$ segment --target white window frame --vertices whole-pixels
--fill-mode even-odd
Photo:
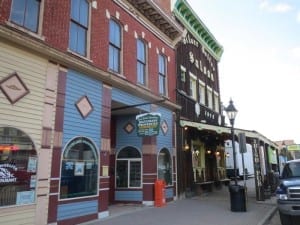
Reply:
[[[207,86],[207,91],[208,105],[207,106],[211,109],[213,109],[213,91],[211,87]]]
[[[180,68],[180,78],[181,82],[185,83],[186,81],[186,68],[185,67],[181,65]]]
[[[199,94],[199,103],[203,105],[205,105],[205,99],[206,101],[205,94],[205,83],[201,80],[200,79],[198,80],[199,92],[198,90]]]
[[[220,112],[219,109],[219,95],[215,90],[214,92],[214,106],[215,112],[219,113]]]
[[[196,100],[197,100],[197,77],[193,74],[190,72],[189,73],[189,78],[190,84],[189,93],[190,97]]]
[[[144,71],[143,78],[144,82],[140,82],[138,71],[138,68],[137,71],[137,83],[139,84],[147,87],[148,85],[148,51],[147,46],[148,46],[146,41],[145,40],[141,38],[137,38],[136,40],[137,44],[137,68],[139,64],[144,66]],[[144,43],[143,44],[144,50],[144,54],[145,60],[143,61],[138,58],[138,50],[139,52],[138,46],[138,42]]]
[[[117,165],[118,161],[127,161],[128,163],[127,180],[127,187],[118,187],[117,184],[117,177],[115,177],[115,188],[118,189],[131,189],[142,188],[143,184],[143,165],[142,156],[141,152],[139,152],[141,157],[139,158],[118,158],[118,154],[121,153],[119,152],[130,146],[126,146],[126,147],[120,150],[116,156],[115,163],[115,174],[117,174]],[[135,187],[130,186],[130,172],[131,162],[140,162],[141,169],[140,167],[141,175],[140,186],[133,186]],[[139,150],[137,149],[136,149],[137,151]]]
[[[38,21],[37,32],[34,32],[28,29],[23,26],[17,24],[11,21],[12,5],[11,3],[10,13],[10,17],[8,22],[7,20],[7,24],[10,26],[22,31],[23,32],[28,33],[30,35],[40,39],[43,39],[42,34],[43,21],[44,9],[45,0],[41,0],[40,3],[39,16]]]

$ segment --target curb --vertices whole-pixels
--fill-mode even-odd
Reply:
[[[257,225],[265,225],[268,220],[271,220],[269,219],[273,217],[272,216],[276,213],[277,209],[277,206],[274,206],[263,218]]]

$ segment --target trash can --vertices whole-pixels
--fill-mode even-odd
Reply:
[[[229,187],[230,197],[231,207],[231,211],[236,212],[245,212],[246,210],[246,189],[244,186],[238,185],[230,185]]]

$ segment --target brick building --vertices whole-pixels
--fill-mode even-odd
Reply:
[[[180,107],[176,102],[176,85],[175,46],[181,37],[182,30],[170,15],[170,1],[96,0],[71,0],[67,1],[53,0],[29,1],[5,0],[0,3],[0,166],[1,171],[0,186],[0,224],[74,224],[108,216],[110,212],[108,206],[116,202],[132,202],[150,205],[154,204],[154,183],[158,178],[166,182],[166,200],[170,201],[176,199],[176,188],[175,113]]]

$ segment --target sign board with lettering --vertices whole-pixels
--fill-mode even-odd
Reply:
[[[141,137],[148,136],[156,136],[159,134],[160,122],[161,114],[159,113],[144,113],[146,114],[141,114],[136,116],[136,123],[137,131],[137,135]]]
[[[300,145],[298,144],[294,144],[292,145],[288,145],[287,148],[288,151],[300,151]]]

